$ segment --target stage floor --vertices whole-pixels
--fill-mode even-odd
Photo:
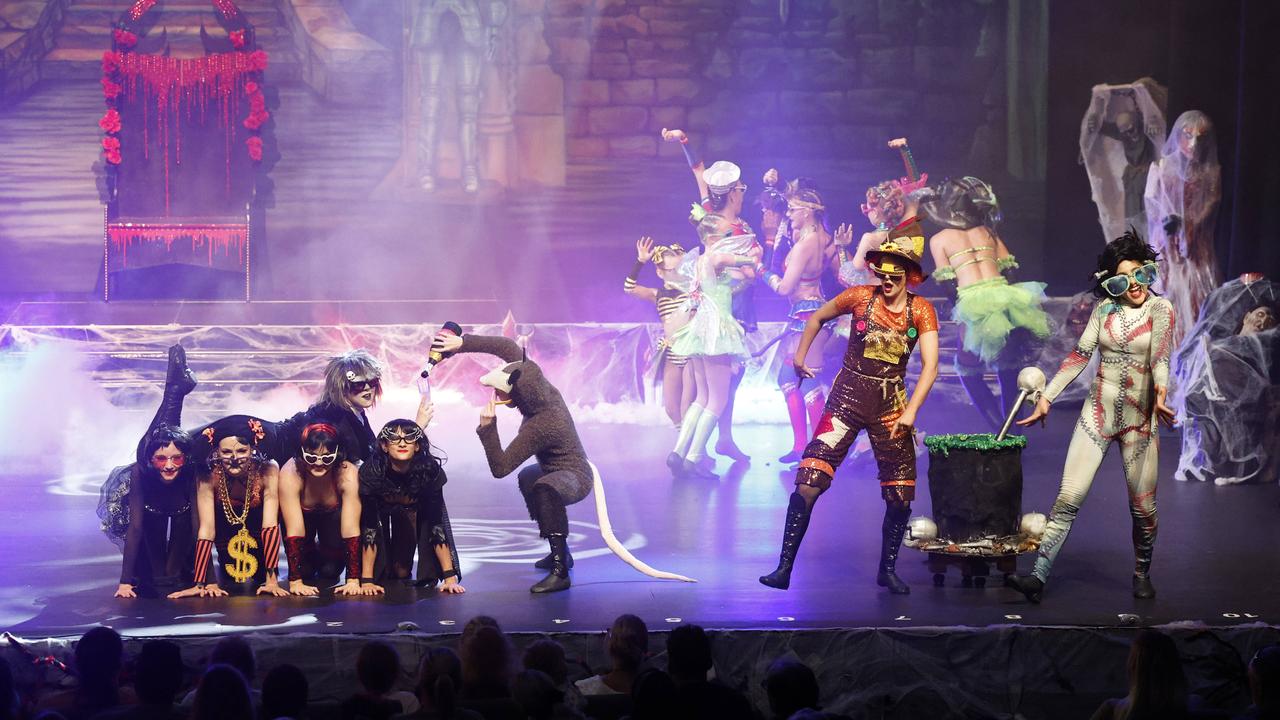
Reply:
[[[177,601],[112,599],[119,570],[119,554],[97,529],[96,492],[107,466],[128,460],[130,447],[100,461],[101,468],[75,476],[37,469],[17,475],[0,471],[8,500],[0,506],[0,627],[26,637],[77,635],[100,622],[135,636],[188,636],[257,630],[350,633],[388,632],[411,623],[423,632],[453,632],[474,614],[494,615],[512,632],[599,632],[620,612],[637,613],[655,630],[689,621],[713,628],[787,629],[949,626],[1110,626],[1190,621],[1219,626],[1280,622],[1280,574],[1273,569],[1280,532],[1275,520],[1280,493],[1275,486],[1219,487],[1173,481],[1179,441],[1172,436],[1161,439],[1160,534],[1152,570],[1159,598],[1140,602],[1130,596],[1130,522],[1118,455],[1108,457],[1058,562],[1043,605],[1032,606],[994,579],[986,589],[961,587],[958,574],[948,575],[946,587],[934,587],[923,554],[904,547],[898,572],[913,587],[910,596],[892,596],[874,584],[882,508],[869,453],[844,464],[831,491],[820,500],[788,592],[765,589],[755,578],[774,568],[792,473],[774,461],[791,441],[788,427],[746,424],[737,431],[738,441],[754,458],[749,464],[719,461],[720,481],[672,480],[662,463],[673,435],[667,427],[594,423],[581,428],[586,446],[606,482],[612,522],[619,538],[650,565],[698,578],[697,585],[648,579],[609,554],[599,537],[591,499],[570,509],[576,565],[572,590],[536,597],[526,589],[541,576],[530,564],[546,552],[510,478],[492,479],[473,431],[476,411],[463,404],[440,411],[430,437],[449,454],[446,495],[463,563],[465,596],[441,596],[429,590],[396,589],[385,599],[230,598]],[[1051,415],[1048,430],[1033,430],[1025,457],[1024,511],[1047,512],[1053,500],[1070,429],[1078,411],[1062,406]],[[977,415],[966,405],[927,404],[921,428],[933,434],[974,428]],[[930,514],[927,480],[923,480],[913,513]],[[499,418],[500,433],[509,439],[516,419],[504,411]]]

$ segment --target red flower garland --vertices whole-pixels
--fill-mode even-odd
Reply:
[[[113,38],[114,44],[122,50],[126,50],[135,47],[138,41],[138,36],[127,30],[117,28],[113,30]]]
[[[139,36],[122,26],[112,30],[113,50],[104,53],[102,60],[102,87],[107,110],[98,124],[105,134],[102,143],[105,160],[112,165],[121,164],[121,145],[118,136],[122,128],[121,118],[118,109],[119,97],[125,90],[124,75],[125,55],[138,45]],[[256,74],[256,79],[245,79],[244,90],[249,102],[249,112],[241,124],[251,132],[245,142],[249,157],[255,162],[260,162],[263,155],[261,128],[270,118],[260,83],[269,61],[268,53],[260,49],[247,50],[251,37],[247,26],[229,32],[229,39],[236,52],[245,62],[233,63],[244,69],[240,72]],[[136,22],[155,5],[157,0],[135,0],[127,14],[129,20]],[[241,16],[234,0],[213,0],[213,4],[226,20],[234,20]],[[137,63],[129,63],[131,68]],[[130,71],[136,73],[137,67]]]
[[[109,108],[98,123],[104,132],[110,134],[115,134],[119,133],[122,127],[120,115],[115,108]]]
[[[118,98],[123,90],[121,79],[121,55],[114,51],[108,51],[103,53],[102,62],[103,77],[101,81],[107,110],[98,123],[105,135],[102,141],[104,159],[111,165],[118,165],[122,162],[120,141],[117,137],[122,128],[121,119],[117,108]],[[120,29],[115,29],[112,36],[119,48],[131,47],[137,43],[137,36]]]

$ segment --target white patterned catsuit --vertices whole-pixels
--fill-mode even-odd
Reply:
[[[1067,450],[1062,482],[1042,542],[1032,575],[1046,582],[1054,561],[1087,494],[1103,458],[1113,442],[1120,444],[1132,518],[1136,576],[1145,577],[1149,569],[1158,526],[1155,496],[1158,473],[1158,432],[1154,410],[1156,386],[1167,388],[1172,339],[1175,320],[1171,303],[1164,298],[1153,295],[1139,308],[1108,299],[1097,304],[1075,350],[1066,358],[1043,394],[1051,403],[1084,370],[1097,347],[1101,351],[1100,365]]]

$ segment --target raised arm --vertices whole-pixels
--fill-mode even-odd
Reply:
[[[524,360],[524,350],[512,339],[500,336],[488,336],[468,334],[459,337],[444,333],[439,333],[433,340],[433,349],[449,353],[483,353],[496,356],[508,363]]]
[[[664,141],[680,143],[683,152],[697,183],[700,201],[709,197],[709,189],[703,177],[705,165],[692,146],[687,135],[683,130],[663,128],[661,134]]]
[[[539,418],[526,419],[521,425],[517,435],[506,449],[502,447],[496,424],[496,404],[491,398],[486,407],[482,412],[477,432],[482,444],[493,476],[498,479],[507,476],[544,447],[545,439],[539,429]]]
[[[653,239],[648,236],[642,236],[636,243],[637,259],[635,265],[624,281],[624,291],[628,294],[646,301],[657,303],[657,289],[644,286],[638,284],[639,273],[643,268],[653,257]]]

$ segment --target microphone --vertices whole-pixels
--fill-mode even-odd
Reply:
[[[437,364],[452,354],[433,349],[429,352],[427,360],[420,374],[421,378],[428,378],[431,372]],[[463,333],[460,325],[453,321],[447,321],[441,328],[440,332],[454,336],[459,336]]]

